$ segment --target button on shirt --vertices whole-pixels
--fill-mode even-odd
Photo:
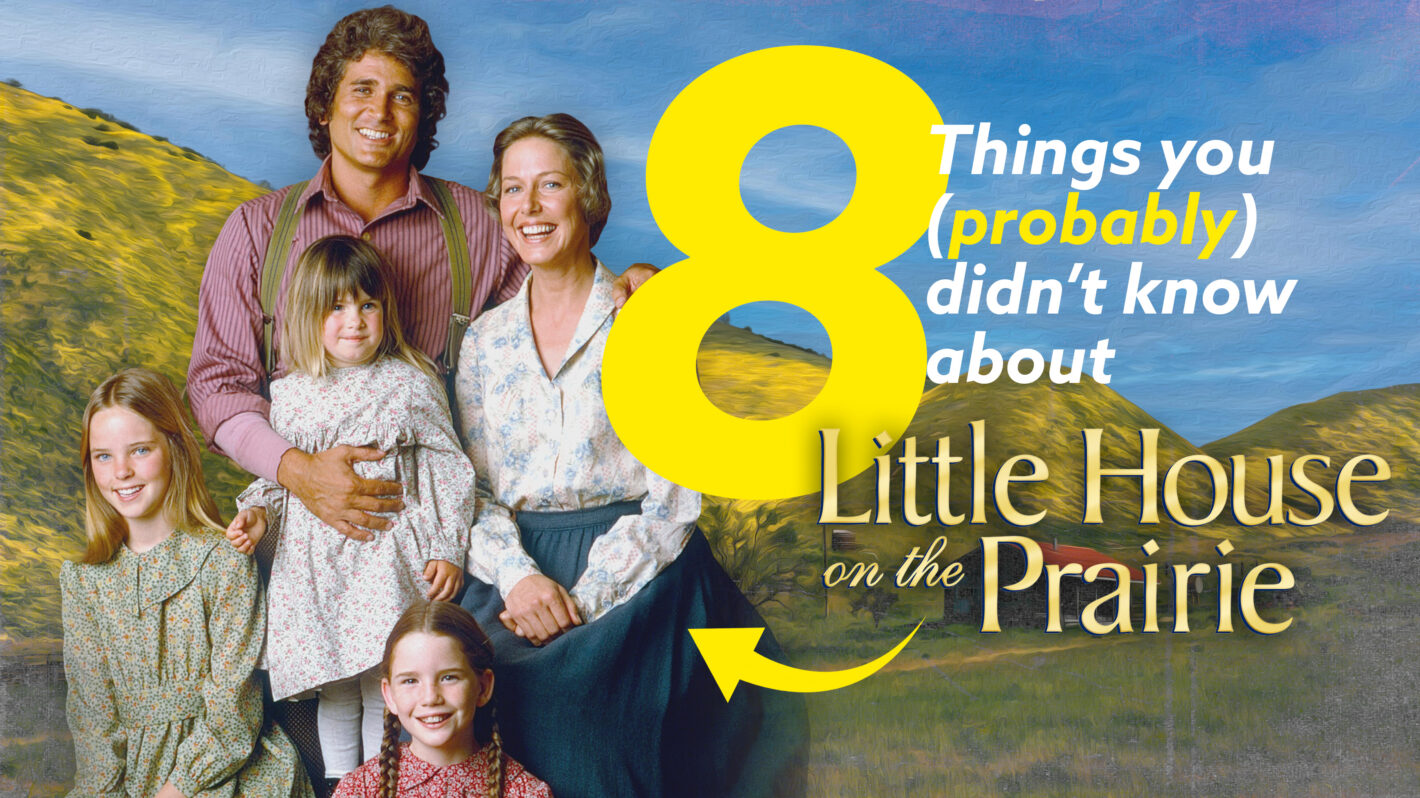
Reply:
[[[612,293],[614,275],[598,262],[593,287],[562,362],[549,379],[533,340],[529,303],[530,277],[513,299],[481,316],[465,334],[455,384],[465,443],[478,477],[478,515],[471,534],[468,568],[473,576],[496,587],[504,597],[522,578],[540,572],[522,546],[512,510],[555,511],[595,507],[640,498],[643,512],[622,517],[591,546],[584,575],[568,589],[584,620],[590,622],[631,597],[680,554],[700,513],[700,494],[671,483],[648,470],[622,445],[607,417],[601,394],[601,359],[615,310]]]

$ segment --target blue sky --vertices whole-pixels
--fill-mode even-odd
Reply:
[[[1147,3],[1010,0],[990,3],[951,0],[907,3],[406,3],[429,21],[446,60],[453,91],[429,172],[475,185],[484,183],[493,133],[522,114],[568,111],[588,122],[608,151],[615,209],[597,254],[613,265],[643,259],[666,267],[682,257],[656,230],[644,194],[644,156],[658,117],[680,89],[708,68],[747,51],[790,43],[845,47],[882,59],[906,73],[928,93],[948,123],[992,123],[994,137],[1015,139],[1015,126],[1028,122],[1035,138],[1142,141],[1137,174],[1106,177],[1080,199],[1085,208],[1140,208],[1162,175],[1161,139],[1275,140],[1270,175],[1203,177],[1189,167],[1164,196],[1164,207],[1181,207],[1187,191],[1201,191],[1205,207],[1238,208],[1243,191],[1256,197],[1259,225],[1246,258],[1229,260],[1235,236],[1209,262],[1194,259],[1197,247],[1023,245],[973,246],[962,257],[988,265],[988,278],[1007,275],[1016,260],[1028,260],[1032,276],[1064,278],[1075,260],[1109,278],[1113,309],[1095,317],[1066,306],[1059,316],[936,316],[927,310],[926,288],[952,273],[953,262],[932,259],[925,238],[885,269],[920,310],[930,349],[967,347],[978,328],[1001,350],[1087,347],[1107,336],[1116,350],[1111,387],[1196,443],[1226,435],[1280,408],[1335,393],[1420,380],[1420,135],[1420,16],[1405,3]],[[137,2],[3,3],[13,33],[0,59],[0,76],[80,106],[102,108],[150,133],[199,150],[239,175],[279,185],[307,177],[314,170],[301,107],[310,60],[333,21],[362,4],[326,2],[305,5]],[[772,133],[749,157],[740,180],[747,205],[766,223],[801,231],[829,221],[852,193],[853,160],[839,139],[814,127]],[[1281,316],[1122,316],[1117,301],[1133,259],[1155,277],[1299,282]],[[959,145],[949,208],[1043,208],[1062,213],[1070,176],[976,176],[963,169],[971,149]],[[803,312],[757,306],[732,313],[735,321],[776,337],[827,350],[827,337]],[[926,230],[930,208],[909,208]]]

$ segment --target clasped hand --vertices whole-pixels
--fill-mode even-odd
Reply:
[[[499,614],[500,621],[513,633],[528,640],[535,645],[542,645],[583,622],[575,603],[566,588],[543,574],[531,574],[516,583],[505,599],[505,610]]]

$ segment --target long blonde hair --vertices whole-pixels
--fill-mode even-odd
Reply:
[[[128,523],[109,502],[97,484],[90,455],[90,427],[95,414],[108,408],[121,407],[147,420],[160,434],[170,472],[167,492],[163,498],[163,511],[177,529],[193,531],[204,528],[219,529],[223,527],[217,507],[204,482],[199,447],[188,423],[178,391],[166,376],[145,368],[129,368],[108,378],[93,391],[84,412],[80,446],[85,484],[85,522],[87,545],[81,563],[102,563],[110,560],[128,537]]]
[[[397,304],[387,276],[388,267],[376,248],[362,239],[344,234],[320,238],[304,251],[291,275],[287,290],[279,351],[286,368],[316,377],[325,376],[332,368],[331,360],[322,343],[322,325],[336,302],[348,294],[353,297],[362,292],[381,304],[383,333],[375,358],[387,355],[398,358],[433,376],[436,372],[430,360],[406,342],[401,329]]]

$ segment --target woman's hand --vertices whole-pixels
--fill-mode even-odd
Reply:
[[[264,535],[267,528],[265,508],[255,507],[240,511],[228,526],[225,533],[228,540],[242,554],[251,555]]]
[[[423,573],[424,579],[430,583],[431,587],[427,594],[427,598],[431,601],[448,601],[456,595],[463,582],[463,569],[451,562],[436,559],[428,561]]]
[[[555,581],[541,574],[532,574],[517,582],[505,599],[505,609],[499,616],[504,625],[515,634],[528,640],[535,645],[542,645],[583,622],[574,602],[566,589]]]
[[[155,793],[153,798],[186,798],[181,791],[170,782],[166,782],[157,793]]]

